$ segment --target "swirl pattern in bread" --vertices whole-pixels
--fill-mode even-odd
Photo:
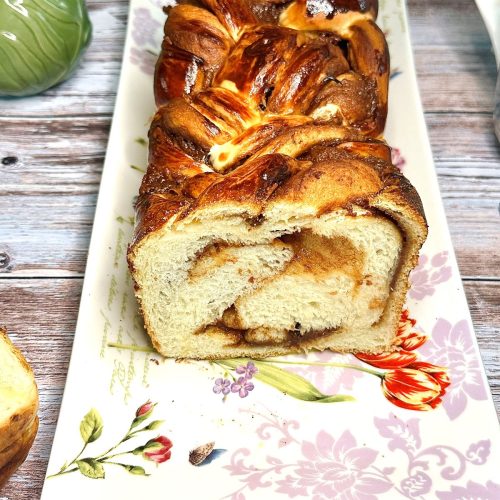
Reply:
[[[155,347],[167,357],[207,359],[243,356],[261,357],[317,349],[378,352],[391,349],[408,286],[408,277],[428,232],[421,203],[414,188],[391,163],[390,147],[380,138],[387,114],[389,59],[385,37],[375,23],[377,1],[336,0],[256,1],[205,0],[177,6],[170,10],[155,76],[155,95],[158,108],[150,129],[149,165],[140,189],[135,237],[129,249],[128,258],[144,320]]]

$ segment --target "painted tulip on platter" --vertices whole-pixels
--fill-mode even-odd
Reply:
[[[144,448],[143,455],[145,459],[152,461],[158,464],[165,462],[171,458],[171,449],[173,445],[170,439],[165,436],[158,436],[158,437],[147,442]]]
[[[382,389],[387,399],[397,406],[408,409],[426,411],[434,408],[441,403],[441,399],[450,383],[446,369],[424,362],[417,362],[405,368],[390,370],[384,373],[382,380]]]

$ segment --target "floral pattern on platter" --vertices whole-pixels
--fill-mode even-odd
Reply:
[[[133,13],[132,20],[132,30],[131,32],[132,38],[136,44],[141,47],[149,45],[154,47],[156,44],[156,33],[161,27],[161,23],[155,20],[152,15],[150,10],[146,8],[136,8]]]
[[[149,75],[153,75],[156,62],[158,55],[148,50],[132,47],[130,51],[130,61],[141,69],[145,74]]]
[[[81,450],[75,458],[69,462],[65,462],[58,472],[47,476],[47,479],[79,471],[83,476],[93,479],[105,479],[105,465],[113,465],[121,468],[133,475],[149,476],[143,466],[117,461],[117,457],[132,456],[140,456],[145,460],[160,464],[169,460],[171,456],[172,441],[167,437],[162,435],[149,439],[146,443],[124,451],[120,451],[121,445],[145,432],[151,432],[162,426],[163,420],[147,420],[152,416],[156,403],[148,401],[137,409],[129,428],[122,439],[118,443],[102,453],[97,455],[81,458],[88,445],[96,441],[101,437],[104,427],[103,420],[99,412],[93,408],[84,416],[80,424],[80,434],[84,444]]]
[[[256,431],[260,439],[271,441],[277,437],[277,456],[267,455],[267,466],[259,467],[251,463],[253,455],[249,449],[243,448],[236,450],[232,455],[229,464],[225,466],[232,476],[238,477],[243,486],[225,497],[234,500],[246,500],[245,492],[261,489],[272,490],[274,496],[284,496],[290,498],[310,498],[315,500],[330,499],[350,500],[354,499],[375,500],[382,494],[390,491],[393,498],[396,493],[405,498],[421,498],[433,491],[433,481],[429,474],[430,468],[438,472],[442,480],[450,483],[451,492],[435,491],[435,495],[446,500],[453,498],[498,498],[487,494],[499,491],[497,484],[489,480],[485,486],[469,481],[465,487],[456,486],[457,482],[463,477],[468,467],[481,466],[488,461],[491,444],[489,440],[483,440],[470,444],[464,453],[456,448],[443,445],[424,446],[419,427],[419,419],[404,420],[391,413],[385,418],[374,418],[374,434],[378,433],[386,442],[388,449],[392,451],[394,464],[387,465],[383,452],[359,442],[349,430],[344,430],[336,437],[324,430],[320,430],[313,439],[300,441],[292,435],[291,431],[299,430],[300,424],[296,421],[282,422],[276,417],[257,414],[266,420]],[[296,448],[300,458],[292,463],[282,458],[283,441]],[[398,460],[399,455],[405,456],[404,460]],[[471,497],[472,492],[479,496]]]
[[[144,8],[135,8],[131,14],[131,35],[134,45],[130,50],[130,62],[136,66],[147,75],[153,75],[156,62],[158,55],[158,40],[161,32],[162,24],[153,17],[150,9]]]
[[[446,368],[420,360],[415,350],[419,348],[427,341],[428,337],[414,330],[416,321],[409,317],[408,310],[404,310],[400,319],[394,351],[375,355],[366,353],[358,353],[352,362],[346,362],[346,356],[332,355],[332,360],[318,362],[306,357],[289,357],[285,359],[263,359],[259,360],[237,359],[218,360],[211,362],[224,370],[224,377],[216,378],[212,391],[218,395],[223,394],[223,401],[232,393],[238,393],[241,398],[247,397],[255,387],[252,378],[262,381],[287,395],[303,401],[328,403],[352,401],[352,396],[338,394],[344,374],[352,372],[367,373],[380,379],[382,392],[388,401],[397,406],[412,410],[427,411],[439,406],[450,382]],[[326,389],[318,386],[326,377],[320,373],[327,374],[331,371],[336,372],[337,384]],[[361,365],[359,361],[366,363],[377,370]],[[288,369],[279,367],[284,364]]]
[[[467,500],[471,499],[476,500],[495,500],[500,498],[500,484],[488,480],[485,485],[480,484],[473,481],[468,481],[465,487],[452,486],[450,491],[437,491],[436,494],[438,499],[443,500]]]
[[[466,409],[468,398],[478,401],[487,400],[487,388],[484,381],[480,360],[477,356],[468,321],[464,319],[453,324],[441,317],[436,323],[433,329],[430,341],[423,346],[421,351],[429,361],[449,367],[452,382],[443,400],[443,406],[451,420],[458,418]]]
[[[314,385],[323,392],[328,393],[336,393],[343,390],[352,391],[357,381],[363,378],[363,372],[355,370],[346,370],[345,368],[332,366],[327,371],[323,365],[297,365],[289,368],[292,372],[310,379]],[[356,361],[351,355],[335,353],[331,351],[325,351],[317,353],[310,353],[302,358],[321,363],[342,364],[355,363]]]
[[[402,173],[406,164],[406,160],[404,156],[402,154],[400,149],[399,148],[391,147],[391,160],[394,166],[398,168]]]
[[[246,365],[240,365],[235,368],[236,375],[244,375],[237,378],[232,375],[233,382],[227,378],[217,378],[213,387],[213,392],[216,394],[223,394],[224,397],[231,393],[238,393],[241,398],[247,397],[250,391],[254,390],[254,384],[250,381],[254,375],[258,372],[258,369],[252,361],[248,361]]]
[[[408,294],[412,299],[421,300],[427,296],[432,296],[435,292],[436,286],[449,280],[452,275],[452,270],[448,263],[449,256],[447,251],[443,251],[435,254],[432,258],[424,254],[420,256],[418,265],[412,272],[410,278],[412,284]]]

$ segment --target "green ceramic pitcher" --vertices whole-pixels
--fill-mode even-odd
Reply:
[[[0,96],[25,96],[39,93],[68,78],[76,66],[80,57],[90,41],[92,29],[84,0],[0,0]]]

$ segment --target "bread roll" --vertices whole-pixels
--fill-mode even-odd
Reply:
[[[32,370],[21,353],[16,349],[7,336],[5,330],[0,328],[0,475],[0,487],[26,458],[36,435],[38,427],[38,393]]]

